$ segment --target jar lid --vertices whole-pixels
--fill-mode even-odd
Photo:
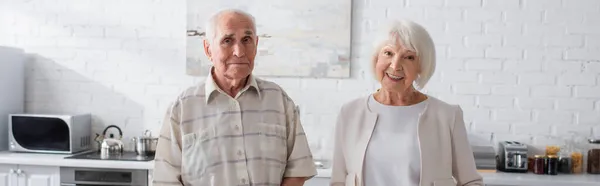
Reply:
[[[538,158],[543,158],[545,156],[543,155],[536,155],[533,157]]]
[[[588,142],[594,144],[600,144],[600,139],[588,139]]]
[[[551,158],[558,158],[558,156],[554,155],[549,155],[546,157]]]

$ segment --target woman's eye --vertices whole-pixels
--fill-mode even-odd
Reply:
[[[392,54],[391,52],[387,51],[386,52],[385,50],[384,55],[389,56],[393,55]]]
[[[415,57],[413,56],[409,56],[407,57],[406,58],[406,59],[413,60],[415,60]]]

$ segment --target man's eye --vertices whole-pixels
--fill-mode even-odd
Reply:
[[[389,56],[393,55],[392,52],[386,51],[385,50],[384,55]]]

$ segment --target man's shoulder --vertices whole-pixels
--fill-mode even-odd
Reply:
[[[255,79],[259,88],[262,89],[274,89],[280,91],[284,91],[282,87],[278,84],[272,81],[266,80],[261,78],[255,77]]]
[[[205,83],[203,82],[186,88],[178,94],[177,99],[179,101],[184,101],[190,98],[203,98],[206,96],[205,93]]]

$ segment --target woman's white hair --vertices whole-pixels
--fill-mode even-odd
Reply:
[[[216,36],[217,32],[216,28],[219,23],[219,18],[224,14],[229,13],[233,13],[241,15],[246,17],[250,19],[252,23],[253,27],[254,34],[256,34],[256,24],[254,16],[240,9],[229,8],[227,9],[223,9],[217,12],[211,16],[209,18],[205,25],[205,39],[209,41],[209,43],[213,43],[212,42]]]
[[[375,66],[377,62],[378,55],[381,51],[381,50],[385,45],[401,43],[408,49],[415,51],[419,59],[420,71],[416,79],[413,83],[416,89],[420,90],[423,89],[433,75],[436,64],[436,58],[434,42],[424,27],[410,20],[394,20],[385,25],[384,29],[380,30],[374,43],[374,49],[371,65],[374,78],[379,81],[376,76]]]

